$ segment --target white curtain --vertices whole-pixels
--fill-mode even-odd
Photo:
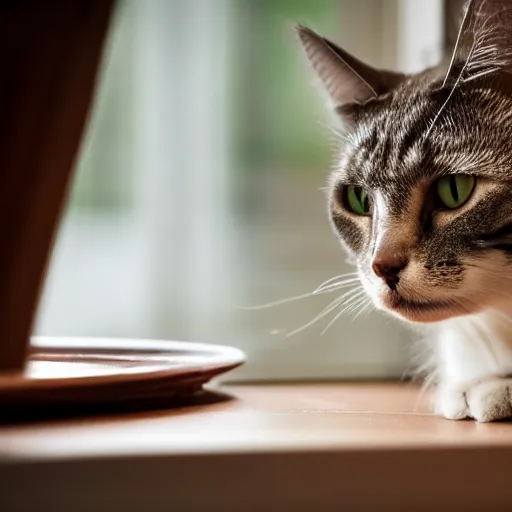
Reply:
[[[249,173],[243,162],[233,162],[233,89],[237,48],[246,30],[263,30],[257,19],[251,18],[248,26],[239,11],[242,0],[125,0],[119,3],[107,51],[91,124],[82,152],[72,202],[60,230],[35,331],[47,335],[151,337],[233,344],[248,352],[250,363],[229,377],[261,378],[382,377],[401,375],[407,360],[406,347],[411,336],[391,320],[372,313],[366,317],[341,316],[325,336],[319,336],[324,325],[286,338],[285,333],[308,322],[325,306],[320,297],[264,311],[244,311],[236,306],[262,303],[312,290],[323,280],[352,268],[346,267],[325,217],[325,201],[318,189],[326,183],[323,172],[285,173],[271,165],[261,173]],[[346,0],[340,3],[340,33],[337,41],[372,64],[415,70],[435,61],[442,45],[441,0]],[[260,191],[252,212],[239,215],[231,207],[236,180]],[[309,101],[308,76],[296,74],[305,85],[300,101]],[[252,0],[250,13],[270,4]],[[265,107],[267,98],[262,93],[258,106]],[[299,61],[297,52],[290,51],[289,58]],[[264,32],[256,40],[265,42]]]
[[[226,0],[211,2],[199,0],[126,0],[119,3],[108,44],[91,124],[82,152],[75,185],[83,195],[104,195],[107,188],[126,205],[106,211],[96,207],[80,208],[72,202],[62,226],[54,254],[36,330],[47,334],[164,337],[207,340],[215,325],[225,321],[225,299],[232,291],[231,239],[228,235],[230,172],[228,142],[230,2]],[[109,152],[106,167],[98,174],[98,154]],[[79,203],[82,196],[78,193],[73,196]],[[108,122],[108,114],[115,122]]]

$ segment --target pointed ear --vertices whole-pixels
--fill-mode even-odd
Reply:
[[[346,108],[350,104],[362,104],[372,98],[377,97],[393,89],[406,78],[405,75],[376,69],[360,61],[328,40],[320,36],[305,26],[298,26],[296,30],[303,48],[313,68],[319,77],[329,95],[341,112],[351,110]]]
[[[467,81],[500,71],[512,69],[512,12],[512,2],[508,0],[468,0],[463,6],[459,31],[445,80],[443,85],[450,82]],[[448,0],[454,2],[457,0]]]

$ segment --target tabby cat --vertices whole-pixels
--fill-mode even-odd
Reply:
[[[329,203],[332,226],[357,266],[359,278],[375,306],[409,322],[422,323],[431,332],[432,348],[428,363],[429,375],[436,384],[436,412],[450,419],[472,418],[484,422],[512,417],[512,74],[512,5],[502,0],[472,0],[465,5],[453,54],[438,66],[413,76],[371,68],[307,27],[299,26],[296,31],[308,58],[333,102],[344,129],[343,142],[329,184]]]

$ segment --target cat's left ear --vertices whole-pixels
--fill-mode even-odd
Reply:
[[[364,103],[371,99],[386,93],[397,87],[398,84],[406,78],[403,74],[380,70],[374,68],[362,62],[330,41],[304,26],[300,26],[296,28],[299,39],[312,66],[339,112],[348,115],[351,105]]]

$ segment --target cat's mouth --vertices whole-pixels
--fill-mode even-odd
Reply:
[[[396,292],[392,292],[385,295],[382,299],[383,305],[388,309],[402,317],[410,321],[417,322],[438,322],[452,317],[461,315],[465,312],[462,307],[456,304],[452,301],[432,300],[428,300],[420,301],[406,298]]]

